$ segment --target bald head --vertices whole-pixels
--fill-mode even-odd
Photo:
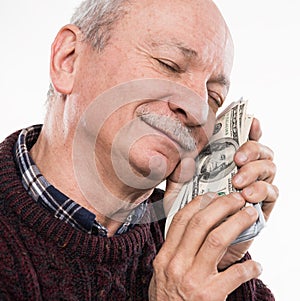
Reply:
[[[63,27],[58,34],[52,46],[50,70],[51,79],[55,90],[53,105],[49,108],[43,131],[55,133],[55,135],[43,135],[48,138],[47,145],[59,145],[60,153],[64,152],[65,161],[59,162],[62,166],[67,162],[70,167],[74,163],[68,161],[72,156],[73,141],[76,131],[83,130],[81,145],[90,145],[91,136],[96,143],[94,150],[99,174],[108,175],[103,177],[110,191],[118,191],[118,195],[127,194],[130,189],[118,179],[111,159],[112,149],[117,136],[121,139],[120,146],[116,150],[119,161],[117,166],[123,166],[124,170],[129,170],[128,163],[135,174],[144,176],[149,174],[150,163],[155,161],[157,168],[164,166],[164,173],[159,181],[170,176],[189,150],[183,148],[176,140],[177,135],[164,128],[162,122],[159,129],[148,119],[141,119],[139,112],[147,112],[151,115],[178,122],[186,129],[196,143],[195,152],[200,151],[206,144],[213,130],[216,113],[223,103],[228,92],[233,55],[233,46],[227,26],[221,14],[213,2],[208,0],[110,0],[88,0],[82,4],[72,19],[74,24]],[[144,83],[144,79],[151,80],[155,97],[136,96],[132,101],[123,91],[115,96],[113,100],[124,101],[118,108],[111,111],[111,101],[101,103],[99,115],[95,112],[97,117],[104,116],[95,122],[101,122],[101,133],[94,133],[95,127],[93,123],[90,128],[81,122],[83,116],[95,101],[102,98],[107,92],[137,81]],[[156,83],[161,81],[171,83],[172,89],[159,89]],[[133,141],[127,137],[136,137],[131,133],[140,128],[139,138]],[[182,95],[178,86],[191,93]],[[129,195],[134,195],[135,191],[130,191]]]
[[[82,2],[75,12],[71,19],[71,23],[77,25],[83,32],[87,40],[96,48],[100,50],[105,46],[110,36],[110,32],[113,28],[115,23],[128,13],[133,6],[139,5],[140,8],[145,8],[159,4],[160,8],[163,4],[168,10],[172,12],[172,7],[179,4],[181,2],[181,5],[188,7],[188,6],[192,7],[197,6],[196,11],[198,11],[203,18],[206,17],[208,22],[220,26],[221,22],[226,29],[227,33],[229,33],[227,26],[219,10],[213,1],[207,0],[194,1],[163,1],[163,2],[155,0],[138,1],[118,0],[112,0],[108,2],[104,0],[87,0]]]

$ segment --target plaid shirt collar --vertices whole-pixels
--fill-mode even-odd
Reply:
[[[55,217],[71,225],[76,228],[91,234],[105,236],[107,236],[108,231],[105,227],[96,221],[96,216],[92,213],[69,198],[49,183],[42,175],[30,156],[29,151],[36,141],[41,131],[42,125],[37,125],[22,130],[15,145],[14,151],[15,159],[21,173],[23,185],[28,192],[36,202],[40,204],[53,213]],[[118,235],[126,232],[140,221],[143,217],[146,211],[148,200],[142,203],[131,212],[121,227],[117,230],[116,234]]]

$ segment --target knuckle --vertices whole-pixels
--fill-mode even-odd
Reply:
[[[233,266],[233,270],[235,274],[237,279],[242,279],[240,280],[244,281],[257,277],[261,274],[262,269],[260,264],[251,260],[249,260],[243,263],[236,264]]]
[[[153,261],[153,268],[155,273],[159,273],[162,269],[163,270],[166,265],[166,258],[163,254],[159,252],[156,256]]]
[[[260,168],[260,174],[258,178],[258,180],[266,181],[268,182],[272,182],[274,178],[276,173],[276,169],[277,169],[275,164],[271,161],[270,160],[266,160],[265,163],[265,165]]]
[[[207,237],[206,242],[209,248],[214,249],[220,249],[226,247],[226,245],[222,237],[224,236],[220,235],[219,234],[216,230],[213,230]]]
[[[274,199],[276,200],[279,196],[279,192],[280,194],[279,189],[276,185],[272,185],[274,194]]]
[[[278,199],[279,195],[279,190],[277,186],[275,185],[268,185],[266,188],[266,192],[265,201],[268,200],[272,202],[274,202]]]
[[[256,186],[258,186],[257,191],[263,196],[259,199],[264,200],[268,197],[269,193],[269,185],[267,183],[263,182],[255,182]]]
[[[260,144],[258,144],[258,152],[260,156],[261,157],[267,160],[272,161],[273,161],[274,157],[274,153],[272,149],[267,146]]]
[[[245,202],[245,200],[240,192],[236,192],[234,193],[229,194],[224,197],[225,201],[226,203],[227,201],[227,206],[237,205],[237,207],[243,206]],[[234,197],[234,201],[233,203],[233,199]]]
[[[152,263],[154,271],[156,274],[160,269],[160,265],[161,267],[159,257],[158,255],[153,261],[153,265]]]
[[[245,266],[247,265],[243,264],[237,264],[233,267],[234,271],[234,272],[237,276],[237,278],[241,278],[243,279],[248,278],[248,276],[250,273],[250,269]]]
[[[262,181],[266,180],[269,176],[269,172],[268,171],[264,169],[257,178],[258,181]]]
[[[189,227],[192,229],[206,229],[211,227],[212,226],[211,223],[212,223],[207,215],[203,214],[200,212],[193,216],[193,217],[189,222]]]
[[[181,209],[180,211],[179,211],[175,214],[173,218],[172,223],[177,225],[182,226],[186,225],[186,224],[188,220],[186,216]]]
[[[275,174],[277,170],[277,168],[276,164],[272,161],[268,160],[269,165],[269,169],[271,173]]]
[[[165,271],[166,277],[169,279],[175,280],[177,283],[181,278],[182,273],[182,269],[173,259],[168,265]]]
[[[219,202],[222,204],[222,208],[226,209],[226,211],[228,211],[232,212],[233,210],[237,210],[244,206],[245,202],[245,200],[241,194],[239,193],[232,193],[234,194],[230,194],[222,196],[219,198]]]
[[[268,148],[269,152],[269,159],[272,160],[274,159],[274,151],[272,149]]]
[[[251,276],[253,277],[257,277],[262,273],[262,269],[261,265],[256,263],[256,264],[251,266]]]
[[[277,171],[277,168],[276,164],[272,161],[271,167],[271,171],[273,175],[275,175]]]

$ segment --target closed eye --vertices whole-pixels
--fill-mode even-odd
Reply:
[[[183,72],[179,66],[175,63],[172,61],[165,59],[157,59],[156,57],[156,59],[162,67],[168,71],[175,73],[181,73]]]
[[[219,94],[212,91],[208,91],[209,95],[209,96],[214,102],[217,106],[219,108],[223,105],[224,101],[224,100]]]

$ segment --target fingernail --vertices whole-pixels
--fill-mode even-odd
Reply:
[[[257,213],[256,209],[252,206],[245,206],[243,210],[251,216],[253,216],[257,214]]]
[[[237,152],[236,157],[237,160],[241,163],[242,163],[246,162],[248,158],[245,154],[241,152]]]
[[[243,183],[243,177],[240,175],[238,174],[234,176],[234,180],[235,184],[240,185]]]
[[[234,192],[233,194],[232,192],[232,196],[238,200],[243,200],[243,199],[242,195],[238,192]]]
[[[248,197],[251,197],[253,194],[253,189],[248,187],[248,188],[243,189],[243,193]]]

